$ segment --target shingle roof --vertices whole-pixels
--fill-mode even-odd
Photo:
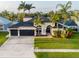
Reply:
[[[31,20],[24,22],[20,22],[16,24],[15,24],[8,28],[17,28],[21,26],[33,26],[33,22]]]
[[[35,18],[32,18],[31,20],[24,22],[20,22],[16,24],[15,24],[8,28],[16,28],[22,26],[33,26],[33,22]],[[41,17],[42,22],[49,22],[49,18],[45,17]]]
[[[64,23],[64,25],[71,26],[77,26],[77,24],[75,23],[76,22],[70,19],[66,21],[65,22],[62,20],[58,22],[62,24],[63,24],[63,21]]]
[[[42,22],[50,22],[50,19],[47,17],[40,17]]]
[[[73,20],[69,20],[65,22],[65,25],[70,26],[77,26],[77,25]]]

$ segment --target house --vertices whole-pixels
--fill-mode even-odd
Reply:
[[[34,20],[34,18],[31,19],[30,17],[27,22],[26,20],[25,22],[25,19],[28,19],[26,18],[25,17],[23,22],[20,22],[16,24],[11,26],[10,28],[9,26],[9,36],[31,36],[42,35],[46,35],[46,33],[51,33],[51,30],[52,24],[49,19],[50,18],[45,17],[41,17],[42,22],[43,22],[42,26],[35,26],[33,22]]]
[[[12,22],[7,19],[3,17],[0,17],[0,31],[7,31],[7,28],[11,26],[12,23],[10,23]]]
[[[49,17],[40,17],[43,24],[38,26],[35,26],[34,22],[33,24],[34,18],[31,19],[30,17],[28,21],[26,17],[26,19],[27,21],[16,23],[18,24],[13,25],[10,27],[9,28],[9,36],[33,36],[46,35],[51,35],[52,33],[52,29],[55,29],[53,27],[56,25],[54,24],[50,21]],[[64,25],[65,28],[77,28],[77,24],[72,20],[67,20],[64,24],[62,21],[58,22],[58,28],[60,26],[61,29]]]
[[[69,19],[64,22],[63,20],[58,22],[58,27],[60,28],[64,28],[62,27],[66,28],[70,28],[73,29],[77,31],[78,30],[78,26],[74,20],[70,19]]]

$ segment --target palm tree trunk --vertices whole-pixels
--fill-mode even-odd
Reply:
[[[57,29],[59,29],[58,26],[58,21],[57,24]]]
[[[30,10],[28,10],[29,15],[30,14]]]
[[[25,10],[23,12],[25,15]]]
[[[64,28],[64,22],[63,24],[63,30]]]

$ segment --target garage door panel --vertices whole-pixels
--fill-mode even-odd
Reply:
[[[20,36],[34,36],[34,30],[20,30]]]
[[[11,30],[11,36],[18,36],[18,30]]]

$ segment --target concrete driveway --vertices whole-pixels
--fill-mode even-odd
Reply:
[[[0,47],[0,57],[21,57],[34,58],[35,57],[34,52],[34,50],[33,45],[34,41],[32,36],[28,36],[24,37],[11,37],[4,43],[6,44],[2,44],[4,45]]]

